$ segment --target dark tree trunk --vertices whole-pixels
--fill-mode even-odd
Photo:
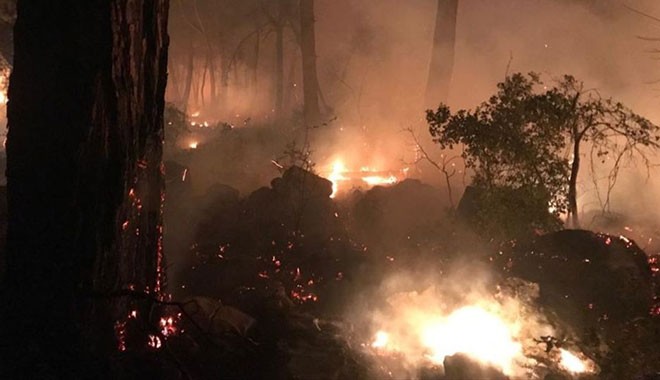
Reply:
[[[258,101],[257,97],[259,93],[258,70],[259,72],[260,46],[261,33],[257,31],[255,39],[253,54],[253,64],[251,68],[251,109],[255,109]]]
[[[279,0],[279,15],[276,27],[275,71],[275,111],[277,115],[281,115],[283,103],[284,79],[284,30],[283,7],[283,0]]]
[[[229,97],[229,82],[231,70],[230,59],[223,48],[223,53],[221,58],[220,77],[220,92],[219,99],[213,105],[213,111],[221,110],[223,115],[228,115],[228,111],[229,103],[228,99]]]
[[[425,106],[435,108],[438,104],[447,102],[449,93],[449,89],[453,71],[458,0],[438,0],[432,52],[426,91]]]
[[[317,76],[316,61],[314,5],[314,0],[300,0],[301,29],[301,44],[302,60],[303,82],[304,106],[303,111],[304,121],[307,126],[314,125],[320,121],[320,114],[318,94],[319,94],[319,85]]]
[[[208,60],[209,66],[209,90],[210,88],[209,97],[209,101],[214,110],[217,107],[218,97],[217,98],[218,88],[216,78],[216,68],[215,59],[213,54],[211,50],[209,50],[209,56]],[[224,58],[222,58],[221,67],[221,75],[224,75]]]
[[[189,51],[187,64],[186,69],[186,73],[183,93],[181,106],[183,111],[187,113],[189,103],[190,101],[190,97],[192,86],[194,70],[194,50],[191,43],[190,53]]]
[[[568,219],[570,227],[575,228],[579,228],[579,220],[577,200],[577,181],[580,165],[580,152],[581,136],[578,135],[577,127],[574,127],[573,134],[574,138],[573,145],[573,161],[571,165],[571,170],[569,179],[568,200]]]
[[[113,378],[108,359],[117,347],[112,324],[128,312],[126,299],[101,296],[124,288],[159,295],[162,285],[162,203],[163,185],[161,165],[168,36],[166,31],[168,0],[93,0],[79,1],[19,0],[15,35],[15,60],[9,88],[7,157],[8,199],[9,212],[7,277],[2,289],[3,305],[2,309],[0,367],[5,378]]]

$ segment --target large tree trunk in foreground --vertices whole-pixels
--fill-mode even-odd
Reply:
[[[458,0],[437,0],[438,3],[437,8],[436,19],[433,43],[425,100],[425,105],[433,109],[441,103],[447,103],[454,64],[454,58],[457,14],[458,6]]]
[[[7,158],[9,223],[7,277],[3,287],[1,368],[9,378],[52,378],[94,378],[113,377],[108,359],[117,346],[113,326],[116,320],[126,315],[128,304],[125,299],[106,296],[123,288],[157,295],[162,287],[161,210],[163,183],[161,172],[164,98],[168,40],[166,31],[168,0],[19,0],[15,35],[15,60],[9,88]]]
[[[318,94],[319,94],[319,85],[317,76],[316,61],[314,5],[314,0],[300,0],[301,27],[301,41],[302,61],[303,81],[304,107],[303,111],[304,121],[307,126],[311,126],[317,124],[320,120],[320,114]]]

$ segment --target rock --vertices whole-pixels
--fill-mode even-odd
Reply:
[[[477,379],[500,380],[505,380],[509,379],[502,372],[491,366],[484,365],[473,360],[462,354],[458,354],[445,357],[443,362],[446,380],[472,380]]]
[[[207,297],[201,297],[197,296],[182,302],[184,310],[188,315],[204,333],[212,334],[222,334],[228,332],[232,332],[243,336],[247,336],[256,323],[255,319],[243,312],[231,306],[223,305],[220,301]]]
[[[436,224],[446,216],[443,206],[443,195],[439,190],[413,179],[407,179],[392,186],[384,187],[377,186],[366,192],[363,197],[356,202],[353,214],[355,227],[362,235],[369,245],[378,244],[391,245],[408,240],[409,236]]]
[[[619,237],[582,230],[565,230],[540,236],[526,242],[521,242],[501,252],[496,261],[507,274],[540,284],[540,302],[555,311],[561,319],[577,328],[592,325],[599,320],[614,324],[634,318],[647,315],[652,299],[652,280],[646,254],[632,241],[624,237]]]

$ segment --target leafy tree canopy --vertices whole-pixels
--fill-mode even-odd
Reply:
[[[584,90],[583,84],[571,76],[565,76],[551,87],[544,84],[537,73],[525,75],[518,73],[508,77],[498,85],[496,94],[473,110],[460,110],[454,113],[445,105],[440,105],[438,110],[427,110],[427,120],[432,137],[444,150],[460,147],[467,167],[473,170],[473,185],[481,190],[479,210],[486,214],[495,209],[494,215],[482,215],[478,218],[482,226],[516,223],[511,219],[520,220],[530,228],[554,229],[558,227],[559,214],[566,211],[577,218],[577,177],[580,168],[581,146],[589,142],[591,159],[611,156],[613,164],[611,174],[615,177],[624,157],[641,156],[648,165],[648,161],[644,148],[658,148],[659,127],[612,99],[604,99],[594,90]],[[519,207],[491,207],[493,202],[515,204]]]

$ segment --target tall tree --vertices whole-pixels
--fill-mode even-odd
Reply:
[[[303,111],[304,121],[307,126],[318,123],[320,119],[319,96],[319,85],[317,76],[315,31],[314,0],[300,0],[301,32],[301,46],[302,60],[303,82],[303,96],[304,100]]]
[[[426,90],[425,100],[425,104],[430,107],[435,107],[440,103],[447,103],[454,64],[454,58],[458,0],[437,0],[437,7],[433,43]]]
[[[163,183],[161,171],[164,95],[166,81],[168,0],[94,0],[78,1],[18,0],[15,32],[14,69],[10,80],[8,114],[7,166],[9,215],[7,276],[2,288],[3,301],[1,330],[3,375],[10,378],[56,378],[101,378],[113,376],[107,362],[108,354],[117,348],[113,325],[116,320],[127,313],[128,300],[111,295],[126,289],[158,295],[162,287],[161,210]]]

